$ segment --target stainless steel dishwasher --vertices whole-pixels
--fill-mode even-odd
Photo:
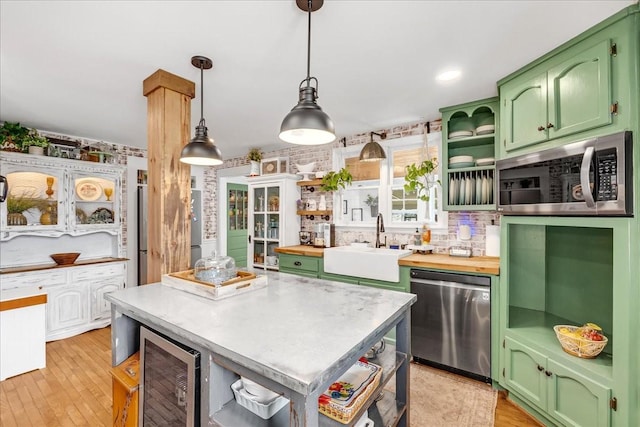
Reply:
[[[412,306],[411,319],[411,344],[414,361],[431,365],[487,382],[491,381],[491,366],[490,277],[438,272],[412,269],[410,273],[411,281],[411,292],[417,295],[417,302]]]

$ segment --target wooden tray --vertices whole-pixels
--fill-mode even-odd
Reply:
[[[256,275],[252,273],[241,271],[237,271],[237,277],[224,282],[218,286],[195,279],[194,269],[184,271],[164,274],[160,282],[164,285],[197,295],[213,300],[217,300],[233,296],[266,287],[268,283],[267,276],[261,275]]]
[[[169,276],[191,281],[205,286],[216,287],[216,285],[208,282],[201,281],[195,278],[194,272],[193,268],[185,271],[170,273],[169,272]],[[248,280],[258,277],[253,273],[241,271],[237,271],[236,277],[221,283],[220,286],[226,286],[234,284],[244,280]]]

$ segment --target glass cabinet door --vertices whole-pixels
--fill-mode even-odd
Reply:
[[[107,175],[95,176],[83,174],[74,174],[71,181],[70,198],[72,201],[71,206],[74,211],[70,215],[71,225],[79,227],[90,227],[98,225],[102,227],[107,226],[111,224],[115,225],[119,223],[117,200],[117,191],[119,191],[119,182],[116,177],[111,177]]]
[[[63,200],[64,200],[64,171],[51,168],[43,168],[38,171],[23,171],[11,165],[5,169],[8,187],[7,199],[2,205],[2,230],[9,231],[51,229],[63,229],[65,216]]]
[[[253,264],[255,267],[274,270],[278,269],[277,255],[274,250],[280,245],[281,231],[280,224],[281,220],[280,203],[280,185],[268,186],[252,187],[252,218]]]

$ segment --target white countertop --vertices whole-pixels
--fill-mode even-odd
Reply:
[[[105,298],[115,304],[120,312],[130,311],[144,323],[159,325],[188,341],[208,349],[304,395],[312,393],[333,374],[333,368],[347,357],[353,357],[357,351],[366,351],[362,344],[375,335],[388,329],[416,300],[416,295],[273,272],[268,272],[269,285],[265,288],[217,301],[210,300],[159,284],[139,286],[107,294]]]

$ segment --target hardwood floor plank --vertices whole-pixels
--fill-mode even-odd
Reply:
[[[47,364],[45,368],[11,378],[0,382],[0,426],[5,427],[23,427],[27,426],[48,427],[111,427],[112,396],[111,359],[111,339],[110,328],[106,327],[63,340],[47,343]],[[541,425],[509,400],[504,393],[499,393],[495,416],[494,427],[540,427]],[[412,427],[418,427],[415,419]]]

